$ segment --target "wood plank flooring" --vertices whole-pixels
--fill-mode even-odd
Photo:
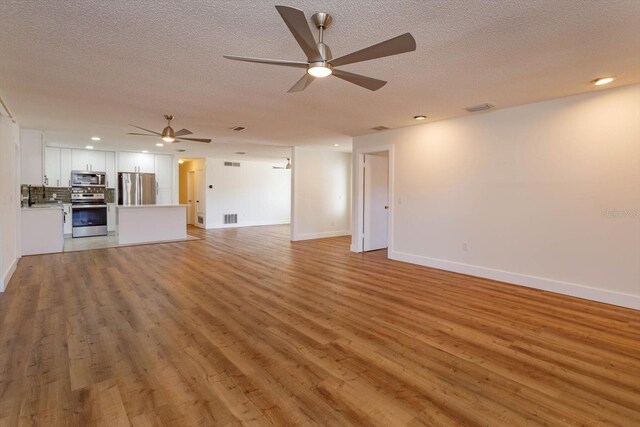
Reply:
[[[640,312],[388,260],[385,253],[350,254],[348,237],[290,243],[288,226],[278,226],[193,232],[203,240],[28,257],[22,259],[0,303],[0,426],[29,425],[52,426],[103,426],[362,425],[474,425],[497,426],[542,425],[640,425]]]

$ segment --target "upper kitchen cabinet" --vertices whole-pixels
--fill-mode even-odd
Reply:
[[[105,152],[101,151],[74,149],[72,151],[72,170],[87,171],[106,172],[106,159]]]
[[[44,147],[44,183],[46,186],[61,187],[61,149],[57,147]]]
[[[21,173],[21,184],[30,185],[43,185],[44,181],[44,136],[43,131],[27,129],[20,129]]]
[[[126,152],[118,152],[118,172],[126,172],[155,173],[155,161],[154,154]]]
[[[117,180],[115,160],[115,152],[105,152],[106,160],[106,166],[105,170],[106,174],[106,184],[107,188],[116,188],[117,184]]]
[[[72,157],[72,149],[68,148],[60,148],[60,187],[70,187],[71,185]]]
[[[156,203],[159,204],[172,204],[174,172],[174,158],[170,155],[155,155],[156,194],[157,192]]]

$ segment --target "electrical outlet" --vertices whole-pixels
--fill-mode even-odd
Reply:
[[[463,251],[467,252],[468,250],[468,241],[467,243],[466,241],[462,243],[462,247]]]

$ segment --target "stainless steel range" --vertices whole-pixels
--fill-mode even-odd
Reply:
[[[72,187],[71,199],[72,205],[72,237],[82,237],[107,235],[107,207],[105,199],[105,189],[104,185],[90,186],[84,183],[79,186]],[[105,182],[103,172],[91,172],[91,174],[98,175],[97,182]],[[74,174],[79,173],[74,171],[72,174],[72,183],[78,182],[74,178]]]

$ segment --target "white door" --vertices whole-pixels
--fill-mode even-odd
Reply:
[[[72,151],[72,170],[77,171],[86,171],[90,170],[89,161],[89,157],[88,150],[74,149]]]
[[[71,187],[72,156],[72,150],[68,148],[60,148],[60,187]]]
[[[117,172],[131,172],[129,173],[137,172],[137,162],[136,164],[137,157],[137,153],[125,152],[118,152],[118,163]]]
[[[155,173],[154,160],[154,155],[146,153],[139,153],[137,156],[137,160],[138,172],[145,173]]]
[[[116,188],[117,184],[116,168],[115,163],[115,152],[105,152],[105,160],[106,184],[107,188]]]
[[[364,154],[364,162],[365,166],[364,177],[364,251],[369,251],[387,248],[388,244],[388,189],[389,185],[388,172],[389,157],[386,155]]]
[[[204,170],[195,170],[195,189],[194,193],[195,197],[195,220],[194,224],[201,227],[205,227],[205,211],[206,209],[204,197],[204,190],[205,186],[204,175]]]
[[[187,176],[187,201],[188,205],[187,208],[187,223],[195,226],[195,213],[196,209],[195,196],[195,171],[188,171]]]
[[[45,147],[44,160],[44,169],[45,185],[53,187],[61,187],[60,178],[60,157],[61,149],[57,147]]]
[[[105,152],[101,151],[96,151],[88,150],[88,160],[89,166],[91,171],[100,172],[106,172],[106,163]]]

